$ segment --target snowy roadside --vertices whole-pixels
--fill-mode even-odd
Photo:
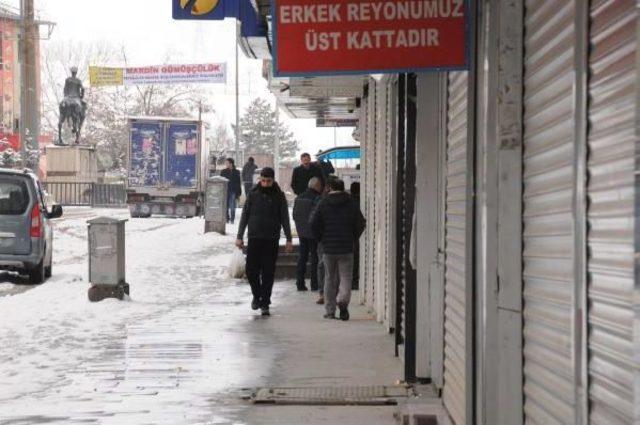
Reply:
[[[179,423],[184,414],[184,403],[199,405],[192,413],[196,417],[209,411],[210,406],[203,400],[213,392],[227,388],[230,378],[238,388],[243,382],[237,374],[217,383],[210,376],[221,372],[210,370],[213,356],[221,357],[213,343],[232,338],[225,330],[233,321],[213,327],[220,316],[232,316],[240,310],[246,315],[247,287],[227,278],[227,266],[233,247],[233,235],[204,234],[204,222],[199,219],[186,220],[159,218],[132,220],[127,223],[127,279],[131,286],[131,301],[107,300],[96,304],[88,303],[86,220],[100,215],[127,218],[127,210],[106,210],[70,209],[56,225],[54,248],[54,276],[44,284],[25,292],[0,298],[0,342],[0,423],[7,418],[26,420],[26,423],[55,421],[68,422],[101,418],[100,423],[137,423],[136,417],[155,423]],[[242,303],[232,300],[219,311],[209,312],[210,306],[225,298],[225,294],[242,293]],[[158,392],[158,388],[192,385],[191,389]],[[126,414],[127,420],[108,422],[103,417]],[[237,365],[226,370],[228,374],[246,366]],[[211,332],[203,334],[201,326],[211,326]],[[149,395],[154,395],[151,409]],[[173,338],[174,346],[166,344]]]

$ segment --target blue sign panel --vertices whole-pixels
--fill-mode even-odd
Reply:
[[[238,0],[173,0],[173,19],[180,20],[223,20],[227,17],[238,17]]]
[[[250,0],[239,0],[240,7],[241,33],[241,37],[266,37],[267,33],[266,22],[261,22],[258,11],[254,7]]]
[[[197,185],[197,158],[199,151],[198,124],[169,124],[167,132],[167,163],[166,184],[172,187],[190,188]]]
[[[162,180],[162,127],[160,123],[138,122],[131,122],[130,164],[129,173],[129,186],[133,187],[150,186],[158,186]]]

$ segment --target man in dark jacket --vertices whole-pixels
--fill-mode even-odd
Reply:
[[[262,309],[262,315],[268,316],[269,312],[281,229],[283,229],[286,237],[286,252],[292,252],[292,239],[287,201],[283,192],[275,181],[275,173],[272,168],[266,167],[261,170],[259,184],[249,193],[243,209],[236,242],[237,248],[243,248],[244,244],[243,239],[245,230],[248,226],[248,238],[246,271],[253,295],[251,306],[253,310]]]
[[[311,156],[307,153],[303,153],[301,156],[301,165],[297,167],[293,170],[291,184],[291,188],[296,195],[300,195],[307,190],[309,180],[313,177],[318,177],[324,183],[322,171],[318,165],[311,163]]]
[[[237,201],[241,195],[241,178],[239,170],[236,169],[235,162],[232,158],[226,158],[226,168],[220,172],[220,176],[226,178],[228,181],[227,206],[227,222],[233,224],[235,220]]]
[[[311,217],[311,227],[316,238],[322,243],[324,252],[323,258],[325,265],[325,285],[324,292],[326,313],[324,318],[335,318],[336,303],[340,311],[340,320],[349,320],[348,306],[350,301],[353,275],[353,260],[354,243],[361,235],[365,227],[365,220],[359,209],[355,207],[350,195],[344,191],[344,183],[341,179],[329,180],[329,195],[321,201]]]
[[[318,264],[317,243],[309,224],[310,216],[318,203],[323,189],[322,182],[316,176],[309,180],[307,191],[296,197],[293,210],[293,218],[295,222],[300,242],[299,254],[297,268],[297,277],[296,286],[299,291],[304,291],[308,290],[305,284],[305,278],[309,256],[311,256],[311,289],[314,291],[318,290]]]
[[[255,185],[254,174],[257,168],[258,168],[253,157],[249,157],[247,163],[243,166],[242,173],[242,181],[244,186],[245,192],[245,196],[248,196],[250,192]]]

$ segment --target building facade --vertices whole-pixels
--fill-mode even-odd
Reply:
[[[19,129],[21,112],[20,99],[22,80],[19,49],[20,33],[20,16],[14,12],[0,7],[0,130],[0,138],[6,138],[14,150],[18,151],[20,147]],[[39,128],[41,105],[41,91],[39,33],[39,27],[37,24],[33,31],[37,35],[33,36],[36,50],[32,73],[35,79],[35,85],[36,89],[33,98],[29,100],[33,104],[32,109],[37,112],[26,118],[32,122],[27,128]]]
[[[278,80],[270,76],[270,85],[282,108],[293,116],[344,119],[356,114],[362,152],[361,207],[368,221],[361,243],[360,301],[371,309],[396,342],[396,354],[404,363],[406,381],[430,383],[437,389],[454,425],[581,424],[640,424],[640,287],[638,262],[640,242],[639,128],[640,72],[638,8],[634,0],[509,0],[472,1],[472,64],[468,71],[396,74],[352,77],[336,86],[355,90],[292,92],[285,87],[334,85],[320,78]],[[267,1],[258,1],[258,12],[268,19]]]

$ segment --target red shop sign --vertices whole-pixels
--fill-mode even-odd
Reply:
[[[469,48],[469,0],[273,0],[273,12],[275,39],[274,71],[276,76],[295,76],[382,73],[437,70],[459,70],[468,68]]]

